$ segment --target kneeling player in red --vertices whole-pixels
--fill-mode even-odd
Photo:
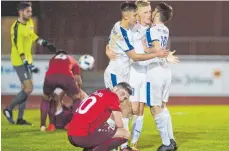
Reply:
[[[123,126],[122,118],[122,114],[120,110],[120,102],[124,101],[124,100],[129,98],[132,89],[129,84],[123,82],[116,85],[112,90],[106,89],[97,91],[92,94],[87,98],[83,100],[77,108],[72,120],[68,126],[68,135],[70,143],[74,146],[84,148],[84,151],[109,151],[115,148],[128,141],[130,134]],[[107,120],[112,120],[108,117],[113,117],[115,124],[108,124]]]
[[[41,128],[45,128],[46,119],[50,108],[50,102],[52,99],[53,94],[55,89],[57,88],[61,88],[73,101],[73,105],[76,106],[79,102],[80,104],[80,89],[79,85],[81,85],[81,81],[80,71],[78,64],[74,58],[66,53],[65,51],[58,51],[55,56],[50,59],[49,63],[49,67],[47,72],[46,73],[45,79],[43,87],[43,91],[44,93],[43,98],[40,109],[41,111]],[[54,124],[54,118],[50,118],[50,124]],[[80,81],[78,83],[77,85],[77,81]]]

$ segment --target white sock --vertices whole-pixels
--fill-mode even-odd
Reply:
[[[168,128],[167,126],[168,130],[168,134],[170,139],[174,139],[173,130],[172,122],[170,113],[168,109],[166,108],[164,108],[163,111],[166,112],[166,113],[168,117],[168,126],[167,124]]]
[[[160,133],[161,138],[162,140],[162,144],[166,145],[164,146],[169,146],[170,144],[170,138],[169,140],[167,125],[168,121],[168,117],[164,111],[160,112],[162,113],[156,115],[155,118],[156,126]]]
[[[129,118],[122,118],[124,126],[125,129],[129,130],[128,123],[129,125]],[[128,142],[125,143],[121,145],[121,149],[126,148],[128,146]]]
[[[132,141],[131,142],[132,144],[136,144],[140,136],[143,125],[143,117],[145,116],[135,116],[133,120],[132,136]]]

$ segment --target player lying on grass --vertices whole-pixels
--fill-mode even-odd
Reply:
[[[128,141],[130,134],[126,128],[125,130],[122,119],[122,114],[120,108],[120,102],[124,101],[124,100],[128,99],[132,91],[132,89],[129,84],[123,82],[117,84],[112,90],[108,89],[99,90],[90,95],[89,97],[83,100],[76,110],[72,120],[69,124],[68,129],[68,136],[70,143],[76,147],[80,147],[85,149],[82,151],[109,151]],[[113,118],[113,124],[108,124],[107,120],[112,121]],[[112,117],[112,119],[109,118]]]
[[[73,103],[71,99],[69,98],[64,98],[65,94],[66,96],[65,92],[60,89],[56,89],[54,93],[53,99],[50,102],[50,106],[48,114],[49,115],[49,119],[54,118],[54,124],[52,124],[50,123],[47,129],[47,130],[52,132],[53,131],[56,129],[67,129],[67,124],[71,121],[73,114]],[[82,100],[89,96],[81,89],[80,92],[80,100]],[[42,126],[44,127],[41,127],[41,131],[46,131],[46,127]],[[51,117],[52,116],[54,117]]]
[[[77,62],[76,61],[73,57],[69,55],[64,51],[58,51],[55,56],[53,56],[49,62],[49,67],[47,72],[46,73],[43,88],[43,99],[41,103],[40,109],[41,113],[41,127],[45,127],[46,120],[50,107],[50,102],[52,99],[53,94],[55,89],[57,88],[61,88],[73,101],[73,107],[80,103],[80,86],[82,82],[80,74],[80,69]],[[54,119],[51,115],[50,124],[54,124]]]

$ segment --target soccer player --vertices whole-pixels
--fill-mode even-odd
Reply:
[[[172,126],[171,117],[169,112],[165,106],[163,109],[163,102],[168,102],[169,92],[169,87],[171,83],[171,71],[168,66],[168,62],[172,63],[176,63],[179,61],[177,57],[173,56],[173,52],[172,51],[166,59],[162,58],[155,58],[149,61],[149,64],[147,70],[147,81],[146,85],[147,91],[147,105],[150,106],[151,112],[155,119],[156,126],[160,133],[162,141],[162,145],[158,149],[158,151],[170,151],[178,148],[174,139]],[[164,24],[168,22],[173,16],[173,11],[172,7],[167,4],[163,2],[158,4],[152,14],[153,26],[147,30],[146,35],[147,46],[151,48],[146,49],[146,51],[154,52],[156,49],[166,48],[169,36],[169,30]]]
[[[131,2],[123,2],[121,5],[121,11],[122,17],[121,21],[117,22],[114,26],[112,30],[110,35],[108,47],[118,55],[115,59],[110,60],[109,64],[106,69],[104,75],[105,86],[108,88],[113,88],[117,83],[122,82],[128,82],[129,80],[129,74],[131,62],[131,60],[136,61],[143,61],[154,58],[155,57],[165,57],[168,55],[168,51],[158,51],[154,53],[144,54],[138,54],[134,51],[133,40],[133,36],[131,32],[131,28],[136,24],[137,20],[137,7],[135,3]],[[128,118],[124,116],[123,115],[124,127],[128,128],[128,124],[129,118]],[[125,144],[120,147],[124,150],[126,145]]]
[[[65,95],[65,92],[63,91],[59,93],[61,94],[55,94],[55,101],[52,101],[55,110],[56,107],[55,116],[55,124],[54,124],[57,129],[67,129],[67,125],[71,120],[73,116],[73,104],[69,102],[72,102],[68,100],[68,103],[65,102],[67,101],[63,99]],[[80,100],[83,100],[89,96],[81,89],[80,92]],[[57,106],[56,104],[57,102]]]
[[[45,130],[45,126],[47,115],[49,111],[50,106],[50,102],[52,99],[53,94],[55,89],[58,88],[62,89],[73,101],[73,109],[79,102],[80,104],[80,86],[82,82],[80,74],[80,70],[78,64],[74,58],[66,53],[65,51],[58,51],[55,56],[52,57],[49,62],[49,67],[47,72],[46,73],[43,88],[43,100],[42,100],[40,109],[41,111],[41,131]],[[47,128],[51,131],[55,130],[55,126],[54,124],[55,118],[52,118],[55,116],[51,116],[49,128]]]
[[[14,124],[13,116],[12,111],[16,105],[19,105],[18,118],[16,124],[21,125],[31,125],[31,123],[27,122],[23,117],[26,106],[27,99],[30,93],[33,91],[32,72],[39,72],[39,69],[32,65],[33,58],[32,57],[32,44],[35,42],[47,48],[52,51],[55,51],[56,49],[54,45],[44,40],[39,38],[34,32],[34,26],[33,22],[31,18],[32,14],[32,4],[28,2],[21,2],[18,6],[17,11],[18,9],[19,18],[12,24],[11,29],[11,41],[12,45],[11,52],[11,61],[14,68],[20,80],[21,84],[21,90],[13,99],[10,104],[7,108],[3,110],[3,112],[7,119],[11,124]]]
[[[68,129],[68,135],[70,143],[74,146],[84,148],[84,151],[109,151],[117,147],[123,143],[128,141],[130,135],[128,131],[124,128],[122,120],[122,114],[120,111],[120,102],[126,100],[130,95],[132,90],[129,84],[123,82],[117,84],[112,90],[108,89],[100,90],[96,91],[83,101],[77,108],[72,120],[69,124]],[[107,120],[111,120],[110,117],[114,118],[113,125],[111,122],[107,123]]]

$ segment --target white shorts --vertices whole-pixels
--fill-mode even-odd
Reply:
[[[104,79],[105,87],[108,88],[112,89],[114,86],[121,82],[127,82],[128,84],[129,78],[129,69],[128,72],[123,73],[119,73],[112,71],[108,68],[107,68],[104,73]]]
[[[132,95],[130,97],[130,101],[133,102],[141,102],[145,103],[146,101],[146,70],[147,70],[146,66],[142,66],[139,70],[139,68],[131,67],[130,70],[130,74],[129,83],[133,89],[132,91],[133,91]]]
[[[169,89],[171,82],[172,77],[171,74],[171,69],[168,67],[164,67],[155,63],[151,63],[148,68],[147,72],[146,93],[146,104],[149,106],[161,106],[162,104],[162,102],[168,102],[169,94]]]

